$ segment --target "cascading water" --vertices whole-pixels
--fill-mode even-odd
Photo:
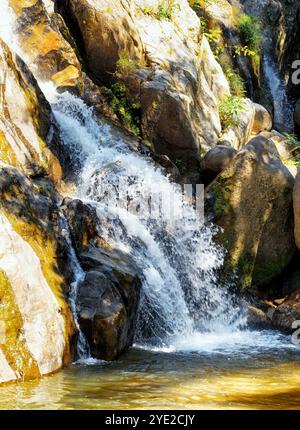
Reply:
[[[293,130],[293,113],[292,106],[289,100],[287,93],[286,86],[284,80],[280,76],[278,69],[275,62],[267,52],[264,57],[263,63],[263,67],[265,78],[267,82],[272,97],[274,109],[274,123],[280,124],[285,126],[289,130]]]
[[[183,199],[180,186],[172,183],[151,160],[136,153],[108,126],[98,122],[93,113],[81,100],[68,93],[58,95],[48,90],[47,97],[51,100],[54,113],[60,127],[62,139],[72,155],[72,164],[78,168],[80,178],[77,190],[77,197],[96,206],[99,216],[108,218],[109,222],[101,224],[111,226],[101,232],[108,242],[131,255],[143,274],[143,286],[136,339],[140,343],[146,342],[163,344],[183,335],[190,337],[195,330],[224,330],[224,327],[235,327],[241,324],[242,319],[236,317],[238,313],[225,289],[216,285],[215,271],[222,263],[222,252],[213,244],[213,230],[203,225],[195,210]],[[132,208],[138,207],[138,211],[128,210],[128,200]],[[151,212],[147,202],[151,195]],[[47,86],[43,89],[47,94]]]

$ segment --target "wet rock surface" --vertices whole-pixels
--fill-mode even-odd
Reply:
[[[132,345],[134,337],[140,295],[141,283],[139,271],[130,257],[118,250],[112,249],[101,237],[99,231],[99,219],[93,207],[84,204],[78,200],[65,202],[64,210],[68,218],[75,246],[81,266],[85,273],[85,277],[79,288],[77,306],[80,326],[88,341],[92,356],[106,360],[111,360],[115,359]]]

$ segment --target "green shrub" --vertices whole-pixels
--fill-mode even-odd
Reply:
[[[239,117],[241,112],[245,110],[244,102],[242,98],[237,96],[226,96],[220,101],[218,105],[220,118],[222,126],[224,130],[232,126],[235,126],[239,124]]]
[[[261,25],[257,18],[251,16],[246,14],[242,14],[237,21],[237,27],[241,34],[243,41],[248,48],[253,51],[258,55],[260,51],[261,37]]]
[[[127,91],[126,86],[122,83],[117,83],[112,85],[108,93],[108,98],[110,107],[112,110],[124,124],[127,128],[131,130],[135,135],[140,135],[140,109],[141,107],[139,103],[132,103],[128,100],[127,95]]]
[[[180,10],[180,5],[173,0],[162,0],[162,1],[156,8],[154,7],[148,7],[142,8],[142,12],[146,15],[149,15],[159,20],[171,20],[174,14],[177,10]]]

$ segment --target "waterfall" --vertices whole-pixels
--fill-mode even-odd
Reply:
[[[275,62],[269,54],[265,54],[263,62],[263,67],[265,78],[269,88],[272,97],[274,109],[274,123],[284,125],[288,129],[293,130],[293,113],[291,105],[287,93],[286,86],[284,81],[281,77]]]
[[[81,330],[78,320],[77,303],[77,299],[78,291],[80,284],[84,281],[85,274],[81,267],[72,244],[71,236],[67,220],[63,214],[61,219],[62,225],[62,234],[65,239],[68,246],[68,255],[69,259],[73,272],[73,279],[70,285],[69,292],[69,302],[71,311],[74,317],[75,326],[78,331],[77,350],[77,360],[84,360],[90,357],[90,351],[89,347],[88,342]]]
[[[137,154],[113,128],[102,122],[82,100],[67,92],[58,95],[52,84],[39,82],[42,90],[51,105],[60,130],[62,141],[70,155],[72,165],[78,179],[77,188],[74,196],[94,206],[100,218],[108,221],[101,223],[101,234],[108,243],[130,255],[141,272],[142,288],[135,342],[140,345],[161,346],[181,344],[183,339],[195,337],[199,338],[199,333],[213,333],[221,336],[225,333],[233,333],[244,324],[245,318],[242,308],[228,292],[224,286],[217,285],[216,270],[222,266],[223,252],[214,242],[215,227],[204,225],[196,210],[182,194],[181,186],[171,182],[161,169],[148,157]],[[70,257],[73,262],[75,277],[71,286],[70,305],[77,323],[76,301],[78,286],[84,277],[70,241]],[[19,49],[11,36],[12,28],[10,24],[9,10],[8,5],[5,9],[8,27],[0,34],[18,53]],[[80,334],[78,347],[86,355],[85,341]]]
[[[151,159],[136,153],[127,144],[113,128],[101,122],[84,102],[70,93],[58,94],[48,86],[43,88],[51,104],[60,129],[62,139],[72,157],[72,163],[77,169],[78,184],[75,197],[95,206],[100,217],[108,221],[100,223],[103,227],[101,233],[107,242],[130,255],[142,273],[142,294],[138,317],[136,342],[142,344],[168,344],[183,336],[190,336],[196,331],[217,331],[238,327],[243,319],[238,317],[240,307],[235,307],[233,300],[224,287],[217,285],[216,270],[222,265],[223,257],[222,250],[214,244],[213,237],[216,229],[204,225],[192,205],[182,197],[181,187],[169,181],[160,168],[153,163]],[[151,211],[149,211],[148,196],[151,196]],[[129,201],[135,210],[127,210]]]

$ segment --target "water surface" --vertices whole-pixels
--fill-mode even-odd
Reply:
[[[273,333],[244,331],[233,334],[217,334],[197,335],[193,338],[179,341],[170,346],[155,349],[134,347],[117,362],[109,363],[90,360],[86,362],[74,364],[59,373],[34,381],[0,387],[0,408],[17,409],[204,409],[300,409],[300,349],[293,345],[288,337]]]

